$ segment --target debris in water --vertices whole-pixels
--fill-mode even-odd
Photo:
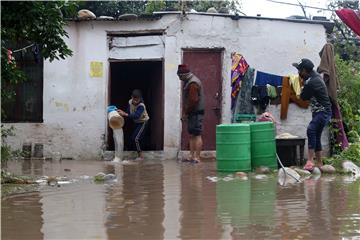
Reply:
[[[56,177],[50,176],[52,177],[48,177],[47,182],[48,185],[50,186],[54,186],[58,184],[58,181]]]
[[[208,176],[205,178],[212,182],[217,182],[218,181],[218,177],[214,177],[216,176],[212,177]]]
[[[84,176],[80,176],[79,178],[85,180],[91,179],[91,177],[86,175],[82,175]]]
[[[60,185],[69,184],[72,182],[68,181],[58,181],[57,184]]]
[[[357,165],[350,161],[344,161],[342,164],[342,166],[345,172],[351,172],[355,178],[356,178],[360,177],[360,169]]]
[[[267,178],[267,176],[263,174],[258,174],[257,176],[256,174],[254,178],[258,180],[262,180]]]
[[[294,170],[301,176],[310,176],[311,174],[311,172],[310,171],[298,168],[293,168],[293,170]]]
[[[228,177],[224,177],[222,180],[227,182],[230,181],[234,180],[235,179],[231,176],[226,176]]]
[[[94,181],[97,182],[101,182],[113,180],[116,180],[116,175],[114,174],[106,174],[101,172],[99,173],[98,174],[94,176]]]
[[[256,168],[256,173],[259,174],[269,174],[271,172],[270,169],[270,168],[263,166],[259,166],[261,167]]]
[[[294,170],[290,168],[285,167],[283,170],[283,168],[279,169],[278,174],[278,183],[283,186],[284,186],[288,184],[293,184],[299,182],[300,182],[300,175]]]
[[[244,172],[236,172],[236,174],[235,175],[241,178],[243,177],[247,177],[247,174]]]

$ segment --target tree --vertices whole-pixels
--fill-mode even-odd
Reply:
[[[200,1],[196,0],[186,1],[166,1],[162,0],[134,1],[126,1],[116,0],[114,1],[82,1],[78,3],[78,10],[83,9],[87,9],[93,12],[97,16],[111,16],[117,18],[123,14],[130,13],[139,15],[144,14],[150,14],[156,11],[178,11],[182,10],[182,6],[184,6],[184,10],[187,11],[193,9],[199,12],[206,12],[208,8],[214,7],[218,10],[222,7],[226,7],[233,13],[239,13],[240,9],[240,1],[233,0],[211,1]]]
[[[331,37],[331,39],[335,47],[336,51],[341,57],[342,59],[347,60],[360,61],[360,37],[358,36],[339,19],[334,11],[343,8],[347,8],[359,11],[360,9],[359,1],[350,1],[336,0],[332,0],[327,8],[333,10],[331,20],[335,23],[335,27]]]
[[[75,2],[53,1],[22,1],[18,2],[2,1],[1,4],[1,38],[1,60],[2,76],[1,81],[2,85],[1,94],[2,101],[1,106],[2,120],[6,115],[4,106],[14,100],[15,92],[14,90],[17,84],[20,84],[27,79],[26,76],[17,64],[16,59],[22,52],[31,51],[32,47],[36,46],[40,52],[40,56],[51,61],[55,59],[63,59],[68,56],[72,56],[72,51],[68,48],[63,39],[68,36],[67,32],[63,29],[66,23],[63,17],[64,14],[69,16],[74,15],[77,6]],[[15,51],[18,49],[23,49],[20,51]]]

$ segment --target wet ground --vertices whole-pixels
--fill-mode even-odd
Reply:
[[[295,185],[283,186],[278,185],[276,176],[270,176],[260,180],[250,176],[248,180],[241,180],[221,174],[217,174],[214,162],[207,162],[196,165],[171,161],[146,161],[132,165],[124,165],[95,161],[65,161],[57,162],[33,160],[27,161],[9,162],[7,167],[11,172],[36,176],[68,176],[72,183],[52,187],[47,185],[40,186],[27,193],[11,195],[2,199],[2,217],[1,221],[2,239],[342,239],[360,239],[360,180],[354,180],[347,176],[324,176],[318,179],[311,178]],[[99,172],[116,174],[117,180],[103,183],[94,183],[88,176],[93,176]],[[213,181],[215,176],[221,180]]]

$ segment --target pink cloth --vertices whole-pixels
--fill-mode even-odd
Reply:
[[[341,9],[335,11],[339,18],[351,29],[358,35],[360,36],[360,11],[356,11],[351,9]]]

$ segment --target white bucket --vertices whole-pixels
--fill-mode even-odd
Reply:
[[[112,111],[108,113],[109,125],[112,129],[119,129],[123,127],[124,125],[124,118],[116,111]]]

